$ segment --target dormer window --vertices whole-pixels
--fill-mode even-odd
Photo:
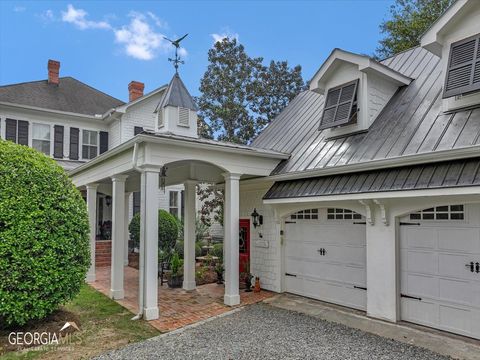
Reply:
[[[451,45],[445,83],[443,98],[453,97],[451,96],[461,95],[475,91],[480,90],[480,33],[466,39],[456,42]]]
[[[357,90],[359,82],[359,79],[341,85],[330,89],[329,89],[326,97],[324,110],[322,116],[319,130],[345,125],[348,125],[356,122],[357,106]]]

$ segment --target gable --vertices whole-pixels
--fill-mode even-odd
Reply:
[[[299,94],[284,110],[253,142],[254,146],[290,153],[290,159],[284,161],[274,170],[273,174],[295,173],[363,163],[375,160],[387,160],[411,155],[430,154],[470,147],[480,147],[480,108],[456,111],[445,114],[442,110],[442,93],[443,83],[441,62],[439,58],[421,47],[417,47],[385,60],[381,63],[414,79],[411,84],[398,90],[367,131],[332,137],[327,130],[317,131],[324,104],[324,96],[312,91],[306,91]]]

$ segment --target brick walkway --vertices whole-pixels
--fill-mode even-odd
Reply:
[[[165,284],[161,288],[159,282],[159,304],[160,318],[156,320],[150,321],[150,324],[163,332],[168,332],[229,311],[233,308],[223,305],[224,285],[210,284],[199,286],[193,291],[186,291],[182,289],[171,289]],[[116,301],[133,313],[137,313],[138,309],[138,270],[130,267],[125,267],[125,298]],[[90,285],[99,291],[108,296],[110,287],[110,267],[101,267],[96,269],[96,281]],[[241,302],[240,306],[251,304],[262,301],[273,296],[274,293],[264,290],[259,293],[240,291]]]

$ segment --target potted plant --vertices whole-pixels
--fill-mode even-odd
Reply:
[[[217,284],[223,284],[223,278],[224,266],[222,262],[218,262],[215,267],[215,269],[214,269],[217,275]]]
[[[178,288],[182,286],[183,278],[182,270],[183,266],[183,261],[184,260],[180,259],[178,252],[174,252],[170,260],[170,273],[168,277],[168,286],[172,288]]]

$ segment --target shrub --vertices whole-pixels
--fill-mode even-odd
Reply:
[[[63,169],[53,160],[33,149],[6,141],[0,141],[0,324],[15,325],[24,325],[28,320],[42,319],[54,311],[61,304],[75,297],[79,292],[90,264],[88,215],[85,202]]]
[[[158,238],[159,250],[169,253],[175,248],[175,244],[178,236],[178,227],[176,218],[168,212],[164,210],[160,209],[158,215]],[[136,213],[133,217],[129,225],[129,229],[130,235],[135,247],[139,247],[140,237],[140,213]]]
[[[177,240],[175,247],[175,250],[182,259],[184,258],[184,241],[182,240]],[[195,242],[195,256],[198,257],[202,255],[202,248],[201,243],[197,242],[196,244]]]
[[[219,258],[221,263],[222,261],[223,263],[223,243],[216,243],[218,244],[214,244],[212,249],[210,253],[211,253],[211,255]]]

